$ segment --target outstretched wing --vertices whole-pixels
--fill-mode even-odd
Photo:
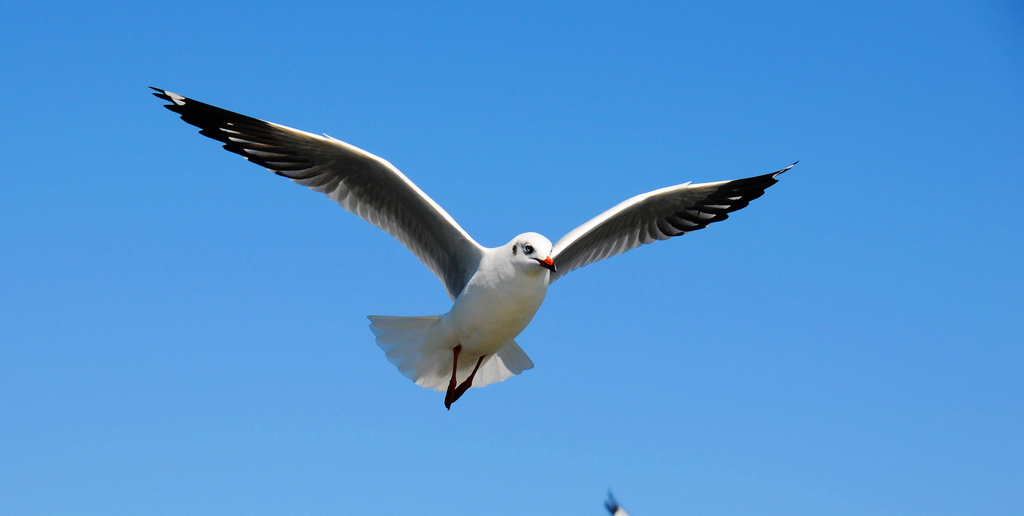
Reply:
[[[393,236],[413,252],[443,282],[451,299],[458,296],[479,264],[483,249],[436,203],[386,160],[344,142],[242,115],[156,88],[156,96],[171,103],[164,106],[181,115],[182,120],[201,129],[201,134],[224,143],[224,148],[295,182],[325,194],[343,207]]]
[[[796,163],[783,169],[769,174],[744,179],[692,185],[688,183],[658,190],[636,196],[623,202],[573,230],[556,242],[551,256],[558,270],[550,275],[550,282],[575,269],[658,240],[663,240],[704,228],[709,224],[728,218],[728,214],[747,206],[754,199],[763,195],[766,189],[777,182],[777,176],[793,167]]]

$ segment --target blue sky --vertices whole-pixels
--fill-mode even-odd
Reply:
[[[0,210],[0,514],[433,514],[440,515],[603,514],[602,499],[610,487],[632,514],[1021,514],[1024,510],[1024,238],[1024,11],[1018,2],[890,2],[638,3],[280,3],[47,3],[12,1],[0,19],[0,131],[8,144]],[[451,306],[436,278],[396,241],[323,198],[227,153],[163,108],[146,87],[159,87],[243,113],[347,141],[392,161],[485,246],[498,246],[525,230],[556,238],[629,196],[665,186],[752,176],[801,162],[762,197],[721,224],[577,270],[554,285],[532,325],[518,339],[537,367],[501,384],[471,391],[448,412],[439,393],[418,388],[395,371],[374,344],[365,315],[438,315]]]

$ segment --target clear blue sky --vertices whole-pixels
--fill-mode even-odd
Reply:
[[[254,514],[599,515],[609,487],[634,515],[1024,514],[1024,9],[1018,1],[903,2],[625,3],[481,3],[7,2],[0,18],[0,130],[6,143],[0,203],[0,514],[250,515]],[[399,374],[374,344],[365,315],[438,315],[451,306],[438,280],[396,241],[325,199],[226,152],[165,109],[146,87],[153,85],[240,112],[344,140],[387,158],[451,213],[480,243],[494,247],[527,230],[555,239],[629,196],[668,185],[748,177],[801,161],[761,198],[722,224],[577,270],[554,285],[533,324],[518,339],[537,367],[501,384],[471,391],[448,412],[439,393],[418,388]]]

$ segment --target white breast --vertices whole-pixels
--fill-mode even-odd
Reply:
[[[543,302],[547,288],[548,271],[540,267],[527,273],[518,270],[501,255],[494,254],[483,259],[477,272],[468,283],[465,289],[456,300],[449,315],[464,351],[476,355],[493,354],[514,338],[528,325]]]

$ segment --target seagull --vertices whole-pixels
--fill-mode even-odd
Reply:
[[[450,215],[388,161],[345,142],[228,111],[158,88],[152,88],[182,120],[199,128],[201,134],[223,143],[222,147],[297,183],[322,193],[344,208],[398,239],[440,279],[453,303],[451,310],[443,315],[406,317],[368,316],[377,344],[399,371],[419,386],[445,392],[446,410],[469,389],[500,382],[535,366],[514,339],[527,327],[543,302],[549,285],[570,271],[643,245],[699,230],[750,204],[796,163],[775,172],[744,179],[697,184],[685,183],[634,196],[574,229],[554,243],[534,231],[520,234],[504,245],[489,249],[478,244]]]
[[[612,516],[630,516],[618,503],[615,499],[610,490],[608,494],[608,499],[605,503],[606,508]]]

